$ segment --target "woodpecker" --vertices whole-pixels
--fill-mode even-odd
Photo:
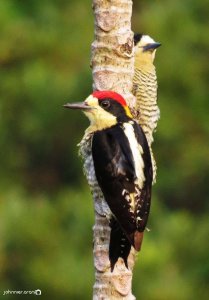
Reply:
[[[109,219],[111,231],[110,235],[109,256],[112,272],[119,257],[123,259],[126,266],[128,269],[127,259],[132,245],[138,251],[140,250],[143,237],[143,233],[146,227],[150,210],[152,182],[152,165],[149,147],[144,132],[138,123],[134,120],[125,100],[120,94],[112,91],[94,91],[83,103],[65,104],[65,108],[78,109],[83,111],[90,121],[90,126],[86,129],[86,134],[92,137],[91,142],[91,152],[93,160],[94,170],[98,184],[111,213],[107,218]]]
[[[157,103],[157,80],[155,67],[153,63],[155,58],[156,50],[161,44],[153,40],[150,36],[146,35],[138,34],[134,34],[134,42],[135,46],[134,50],[135,54],[134,75],[133,82],[133,93],[136,97],[135,116],[138,120],[146,136],[150,149],[152,159],[153,169],[153,177],[155,182],[156,172],[156,165],[152,151],[151,146],[153,139],[153,133],[156,129],[158,120],[160,116],[160,112]]]

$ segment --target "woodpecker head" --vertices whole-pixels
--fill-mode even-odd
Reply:
[[[135,34],[134,36],[135,54],[136,61],[139,60],[141,61],[139,62],[149,63],[153,63],[155,56],[156,50],[161,44],[157,42],[154,41],[150,36],[146,35],[139,34]]]
[[[115,92],[111,91],[94,91],[84,102],[78,103],[72,103],[74,104],[69,103],[63,106],[72,109],[79,109],[83,111],[85,115],[89,118],[92,126],[95,127],[95,130],[101,130],[112,126],[117,124],[117,123],[126,121],[132,119],[132,116],[130,111],[124,98],[119,94]]]

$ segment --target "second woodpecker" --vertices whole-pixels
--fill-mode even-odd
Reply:
[[[160,116],[160,111],[157,104],[157,81],[156,70],[154,64],[156,50],[161,44],[153,40],[150,36],[146,35],[139,34],[135,34],[134,39],[135,49],[134,47],[135,55],[134,73],[133,84],[133,91],[132,91],[136,98],[136,104],[134,108],[135,116],[142,128],[145,134],[150,148],[153,164],[153,178],[155,182],[156,176],[156,164],[152,153],[151,146],[153,139],[153,134],[157,127],[157,122]]]
[[[89,119],[91,124],[87,130],[87,134],[92,135],[92,144],[91,148],[95,175],[104,197],[111,211],[111,215],[107,216],[110,221],[111,232],[110,237],[109,256],[112,270],[119,257],[123,258],[126,266],[128,267],[127,260],[132,245],[138,251],[140,250],[143,237],[143,233],[146,227],[150,210],[152,181],[153,175],[151,157],[149,147],[144,132],[133,118],[125,100],[121,95],[112,91],[94,91],[83,103],[65,104],[65,108],[78,109],[82,110]]]

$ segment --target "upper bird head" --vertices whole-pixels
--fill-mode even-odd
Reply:
[[[157,42],[154,41],[150,36],[146,35],[139,34],[135,34],[134,37],[135,52],[135,56],[136,60],[140,60],[142,63],[142,61],[146,62],[150,63],[149,62],[153,63],[155,56],[156,50],[161,44]]]
[[[69,103],[63,106],[72,109],[78,109],[82,110],[89,119],[91,123],[91,125],[95,126],[95,129],[100,130],[110,127],[117,124],[119,122],[130,120],[132,117],[131,113],[124,98],[119,94],[115,92],[111,91],[94,91],[84,102],[78,103]]]

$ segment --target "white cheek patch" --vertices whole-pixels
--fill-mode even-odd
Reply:
[[[117,124],[117,120],[115,116],[114,116],[110,113],[107,112],[99,106],[93,110],[89,112],[86,112],[86,114],[90,120],[92,126],[93,125],[97,130],[101,130],[107,128],[108,128],[116,124]]]
[[[116,117],[99,106],[98,99],[90,95],[85,101],[85,103],[92,107],[92,110],[88,110],[84,111],[84,113],[89,119],[91,123],[89,130],[95,131],[96,130],[100,130],[111,127],[112,126],[116,124],[117,124],[117,119]]]
[[[142,53],[144,58],[147,53],[143,51],[143,47],[149,44],[155,43],[155,42],[151,37],[147,35],[143,35],[141,39],[137,45],[136,44],[134,51],[135,49],[135,54],[137,53],[141,55],[142,55]],[[152,54],[152,59],[154,60],[156,50],[154,50]],[[148,54],[148,60],[150,59],[149,56],[150,57]]]

